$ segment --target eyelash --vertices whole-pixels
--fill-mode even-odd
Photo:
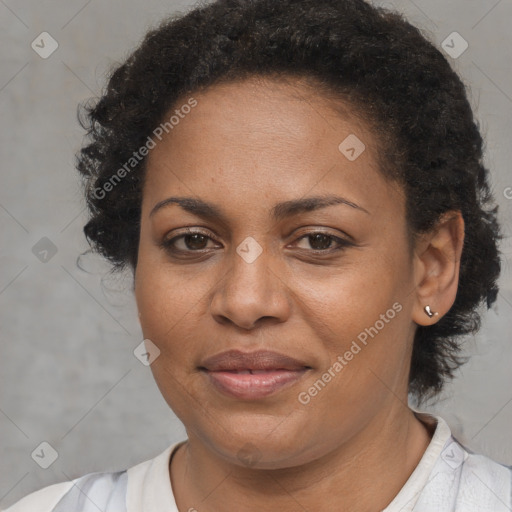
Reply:
[[[173,244],[178,240],[190,235],[201,235],[211,240],[216,241],[214,238],[201,231],[190,229],[181,234],[170,239],[164,239],[160,245],[165,250],[173,254],[190,254],[194,253],[199,254],[205,254],[208,249],[192,250],[188,250],[176,249]],[[347,247],[354,246],[354,243],[342,238],[320,231],[312,231],[299,237],[296,242],[313,235],[320,234],[325,236],[338,244],[338,247],[325,249],[302,249],[315,255],[325,255],[344,250]]]

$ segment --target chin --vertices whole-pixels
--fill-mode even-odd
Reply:
[[[318,435],[312,433],[310,438],[307,437],[308,428],[304,425],[291,423],[289,418],[283,421],[283,417],[273,418],[251,415],[235,418],[231,414],[226,422],[219,421],[219,428],[214,432],[209,432],[202,436],[203,442],[219,455],[231,463],[256,469],[275,469],[291,467],[305,463],[314,458],[313,449],[316,453],[319,444]],[[197,428],[193,432],[200,432]],[[306,449],[310,446],[311,450]]]

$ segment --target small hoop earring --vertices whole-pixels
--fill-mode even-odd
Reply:
[[[438,315],[440,313],[436,312],[432,312],[430,306],[428,305],[427,304],[424,308],[424,310],[428,317],[431,318]]]

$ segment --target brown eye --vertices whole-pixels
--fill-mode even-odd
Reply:
[[[347,241],[341,238],[321,232],[316,232],[307,234],[299,238],[298,241],[307,241],[309,248],[315,251],[321,251],[326,252],[341,249],[351,244]],[[303,248],[308,249],[308,247],[300,247]],[[332,247],[337,244],[337,246]]]
[[[329,249],[333,241],[333,237],[323,234],[320,233],[316,234],[308,235],[309,242],[311,247],[316,250],[322,250]]]
[[[186,235],[182,237],[185,245],[188,249],[197,250],[204,249],[208,239],[205,235],[199,234],[189,234],[191,235]]]
[[[169,239],[164,240],[161,244],[161,246],[171,253],[190,253],[202,251],[212,248],[212,246],[208,246],[208,242],[213,240],[211,237],[201,232],[190,231]]]

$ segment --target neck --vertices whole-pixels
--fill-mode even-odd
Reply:
[[[180,447],[173,458],[170,471],[173,490],[179,510],[218,511],[233,509],[243,512],[258,512],[277,508],[283,512],[294,511],[301,508],[305,510],[330,510],[366,512],[384,509],[398,493],[418,464],[430,441],[431,434],[425,425],[417,419],[411,410],[399,404],[396,411],[383,417],[376,418],[353,438],[320,458],[300,466],[282,469],[266,470],[246,468],[221,460],[196,437],[189,435],[189,441]]]

